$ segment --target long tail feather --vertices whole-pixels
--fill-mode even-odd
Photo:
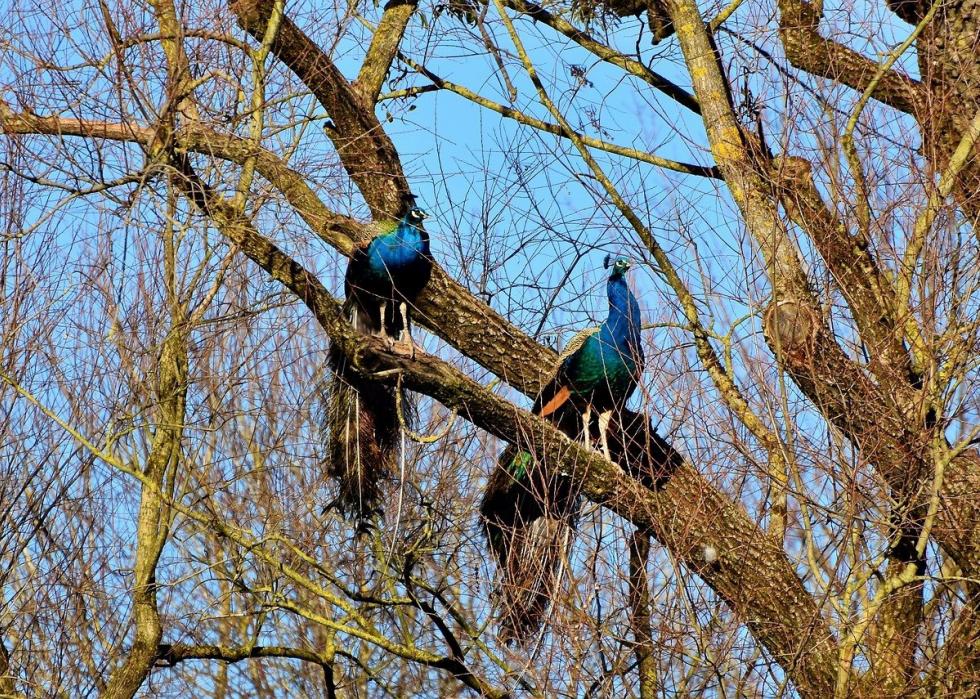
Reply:
[[[555,594],[559,580],[558,574],[567,545],[570,530],[574,528],[578,510],[578,499],[573,492],[568,478],[547,473],[545,469],[537,468],[530,454],[512,445],[507,445],[488,481],[480,509],[488,544],[497,562],[501,638],[506,641],[525,642],[540,628]]]
[[[683,463],[683,456],[674,449],[672,445],[657,433],[655,426],[647,415],[624,408],[614,415],[609,431],[609,444],[612,460],[620,465],[626,473],[640,481],[643,485],[652,490],[658,490]]]
[[[385,482],[391,479],[396,471],[400,429],[396,400],[404,400],[395,388],[384,383],[358,377],[348,369],[346,356],[333,345],[328,356],[332,376],[327,393],[323,428],[327,444],[325,469],[338,482],[338,495],[335,503],[343,513],[356,518],[363,523],[378,514]]]

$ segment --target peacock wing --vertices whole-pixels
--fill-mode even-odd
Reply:
[[[559,355],[558,367],[554,378],[543,388],[538,396],[532,409],[534,413],[542,417],[547,417],[553,415],[565,405],[571,397],[571,392],[568,375],[569,370],[575,361],[575,355],[584,345],[588,338],[600,331],[598,325],[584,329],[575,335]]]
[[[588,338],[600,331],[600,326],[592,326],[582,330],[571,339],[559,355],[558,359],[559,367],[563,366],[566,362],[569,359],[584,345]]]

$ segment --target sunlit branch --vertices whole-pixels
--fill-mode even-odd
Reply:
[[[386,4],[379,25],[373,31],[372,38],[357,78],[354,82],[354,87],[370,103],[377,103],[379,93],[396,55],[409,21],[417,7],[417,0],[389,0]]]
[[[570,125],[544,122],[516,109],[492,101],[462,86],[439,77],[423,66],[403,55],[402,59],[410,66],[431,81],[436,88],[448,90],[469,100],[482,107],[498,113],[517,122],[545,132],[571,139],[573,132],[577,139],[589,147],[678,172],[712,178],[721,179],[720,172],[715,168],[674,161],[637,149],[621,146],[587,136],[571,130]]]
[[[696,114],[702,113],[697,98],[690,93],[636,60],[614,50],[605,44],[596,40],[587,33],[575,27],[560,16],[552,14],[543,7],[528,0],[507,0],[507,6],[553,28],[603,60],[620,68],[650,85]]]

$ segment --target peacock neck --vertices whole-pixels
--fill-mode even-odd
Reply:
[[[395,236],[401,246],[415,249],[421,252],[424,252],[428,242],[420,229],[405,219],[402,219],[396,229]]]
[[[604,328],[617,344],[630,343],[635,343],[638,339],[640,327],[640,313],[638,303],[628,286],[624,277],[620,275],[610,278],[607,284],[607,290],[609,305],[609,315]]]

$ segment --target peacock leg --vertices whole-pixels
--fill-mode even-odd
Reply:
[[[591,437],[590,428],[592,405],[588,404],[582,416],[583,424],[582,442],[588,447],[591,447]]]
[[[385,320],[387,305],[387,301],[380,301],[380,326],[378,335],[384,342],[390,346],[392,343],[392,339],[388,336],[386,326]]]
[[[393,351],[414,358],[416,353],[414,341],[411,336],[408,313],[407,303],[403,301],[399,303],[399,309],[403,324],[398,343],[393,346]]]
[[[607,434],[612,415],[612,410],[600,413],[598,420],[600,439],[601,449],[604,456],[607,460],[612,460],[609,448]]]

